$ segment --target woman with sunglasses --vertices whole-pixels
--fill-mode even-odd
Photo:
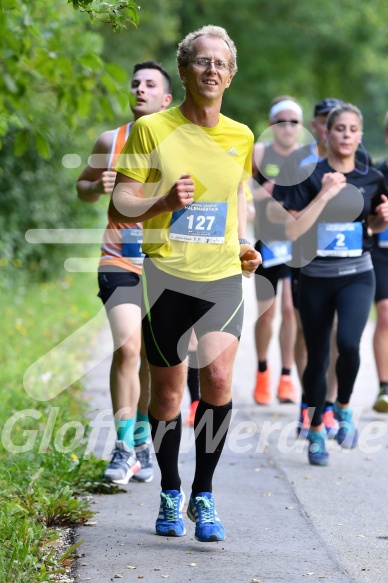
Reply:
[[[294,347],[296,331],[296,324],[293,309],[291,286],[291,268],[284,263],[290,258],[291,246],[286,239],[283,225],[275,225],[267,221],[266,216],[267,205],[271,201],[275,180],[288,156],[297,149],[303,120],[301,106],[293,97],[281,96],[272,101],[269,113],[269,125],[272,135],[272,141],[268,143],[259,142],[255,144],[253,158],[253,177],[251,188],[255,204],[256,214],[255,226],[256,249],[262,254],[263,262],[256,272],[255,283],[259,315],[255,328],[255,336],[258,361],[254,399],[258,405],[268,405],[272,399],[270,370],[267,361],[267,356],[272,333],[278,282],[283,280],[281,304],[282,317],[279,335],[282,368],[277,389],[277,397],[280,403],[297,402],[297,396],[291,377],[291,369],[294,362]]]
[[[312,465],[324,465],[328,464],[328,453],[325,446],[326,432],[322,420],[326,391],[326,374],[329,361],[331,331],[335,312],[338,316],[337,345],[339,354],[336,365],[338,396],[333,408],[335,417],[339,422],[339,430],[334,439],[345,449],[357,446],[358,435],[349,403],[360,362],[359,348],[361,336],[369,315],[375,288],[375,278],[370,252],[374,235],[388,227],[388,194],[382,174],[367,163],[363,164],[356,160],[355,154],[362,137],[362,113],[353,104],[343,104],[331,110],[327,122],[328,158],[313,166],[305,166],[303,181],[289,188],[284,204],[290,215],[286,224],[286,231],[291,240],[301,237],[303,248],[303,264],[299,284],[299,307],[307,348],[308,360],[303,379],[303,385],[307,400],[311,422],[308,438],[310,443],[308,457]]]

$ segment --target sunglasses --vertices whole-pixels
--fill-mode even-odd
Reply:
[[[283,119],[276,119],[278,120],[273,120],[272,124],[288,124],[294,126],[299,124],[300,122],[299,120],[293,119],[289,120]]]

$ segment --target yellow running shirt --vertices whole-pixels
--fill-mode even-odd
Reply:
[[[238,184],[251,176],[251,163],[254,137],[250,129],[246,126],[221,115],[216,128],[206,128],[193,124],[184,117],[178,108],[174,107],[165,111],[145,116],[136,121],[132,127],[129,137],[115,166],[115,170],[145,185],[143,196],[156,197],[166,194],[183,174],[190,174],[194,184],[194,202],[180,211],[163,213],[143,222],[143,250],[152,260],[156,267],[174,276],[196,281],[212,281],[241,273],[238,237]]]

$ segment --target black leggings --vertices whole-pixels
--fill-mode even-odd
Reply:
[[[308,406],[314,408],[312,425],[317,426],[321,424],[327,389],[326,375],[329,363],[331,333],[335,311],[338,315],[337,346],[339,355],[336,364],[336,374],[338,382],[338,401],[342,404],[349,403],[360,364],[359,347],[362,333],[368,318],[375,290],[375,278],[373,270],[362,273],[330,278],[312,277],[300,274],[298,304],[304,332],[308,356],[308,361],[303,377],[303,387]]]

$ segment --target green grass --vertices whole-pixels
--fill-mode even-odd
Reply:
[[[97,336],[99,323],[94,317],[102,309],[97,294],[96,273],[65,276],[54,283],[26,283],[2,292],[0,354],[2,406],[0,410],[0,582],[8,583],[49,581],[52,574],[60,571],[68,556],[59,557],[53,550],[53,541],[58,535],[56,528],[84,522],[92,516],[85,494],[93,490],[105,490],[100,478],[105,463],[99,460],[83,458],[88,432],[86,411],[88,405],[82,398],[82,365],[90,354]],[[71,377],[71,386],[67,387],[66,382]],[[25,377],[28,381],[25,388],[23,381]],[[41,360],[40,368],[34,363]]]

